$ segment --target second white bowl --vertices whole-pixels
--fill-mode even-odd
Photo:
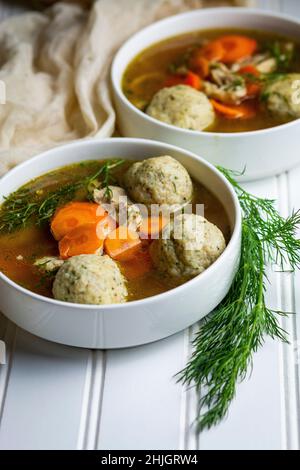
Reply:
[[[139,110],[130,103],[122,91],[122,79],[125,71],[132,60],[145,49],[156,43],[180,34],[206,29],[223,28],[242,28],[269,31],[288,36],[300,40],[300,22],[287,16],[242,8],[216,8],[199,10],[175,16],[156,23],[138,33],[125,43],[116,56],[112,68],[112,82],[119,127],[122,134],[127,137],[139,137],[153,139],[173,144],[184,148],[202,156],[215,165],[219,165],[240,172],[246,171],[240,180],[252,180],[274,175],[282,172],[300,164],[300,157],[298,151],[298,143],[300,131],[300,119],[274,128],[250,132],[236,133],[223,133],[197,132],[177,128],[154,119]]]

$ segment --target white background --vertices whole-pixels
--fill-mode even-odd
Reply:
[[[252,378],[239,386],[237,396],[231,407],[227,420],[213,430],[197,435],[192,425],[196,415],[197,400],[193,390],[185,391],[181,385],[176,384],[174,376],[186,363],[189,352],[189,340],[193,331],[187,331],[155,344],[124,351],[95,352],[64,347],[41,340],[15,327],[0,316],[0,335],[7,344],[7,366],[0,366],[0,449],[230,449],[299,449],[300,399],[299,367],[296,360],[294,348],[300,333],[299,317],[293,316],[282,325],[290,331],[292,346],[285,346],[269,341],[255,357]],[[259,195],[278,199],[281,212],[285,215],[300,206],[300,168],[278,177],[247,185],[247,189]],[[268,297],[270,306],[289,311],[300,311],[299,272],[294,276],[271,273]],[[295,16],[300,16],[300,2],[295,0],[260,0],[258,5],[262,8],[287,12]],[[6,7],[0,1],[0,19],[17,12],[18,8]],[[300,151],[295,145],[295,152]]]

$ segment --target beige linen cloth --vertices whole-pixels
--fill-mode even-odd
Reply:
[[[44,13],[26,13],[20,16],[9,18],[0,24],[0,78],[6,86],[6,104],[0,104],[0,175],[18,163],[46,149],[65,142],[88,137],[105,138],[113,134],[115,127],[115,115],[110,98],[108,72],[112,57],[121,44],[132,34],[146,25],[163,17],[190,9],[227,3],[248,5],[250,0],[230,2],[197,0],[97,0],[91,11],[84,10],[77,6],[59,2]]]

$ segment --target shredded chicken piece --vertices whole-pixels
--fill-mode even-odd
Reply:
[[[224,64],[218,63],[212,64],[211,73],[211,77],[214,83],[207,81],[203,83],[204,88],[204,92],[211,98],[217,99],[225,103],[232,104],[240,104],[247,95],[247,90],[246,83],[243,77],[238,76],[234,73]]]
[[[219,86],[223,86],[232,84],[236,79],[236,75],[232,73],[232,72],[226,65],[222,63],[216,62],[217,63],[212,63],[211,68],[211,76],[214,82]]]
[[[111,197],[109,201],[107,198],[105,189],[100,189],[102,190],[95,189],[93,195],[94,201],[102,206],[114,219],[118,223],[123,225],[127,224],[129,230],[135,231],[141,226],[142,222],[142,217],[141,213],[140,208],[129,199],[126,192],[123,188],[114,186],[108,186],[111,193]]]
[[[263,74],[267,74],[275,72],[277,68],[277,64],[276,59],[271,57],[271,58],[265,60],[259,63],[256,67],[259,72]]]
[[[211,98],[216,99],[222,102],[230,104],[240,104],[247,95],[247,91],[243,89],[226,89],[223,87],[219,87],[213,83],[206,81],[203,84],[203,88],[206,95]]]
[[[141,212],[138,206],[134,204],[132,204],[128,206],[127,211],[127,217],[128,229],[132,231],[137,231],[139,227],[140,227],[142,223],[142,219]]]
[[[264,74],[271,73],[275,72],[277,68],[277,63],[276,59],[272,56],[270,52],[257,54],[252,57],[245,58],[242,61],[234,63],[231,69],[232,72],[237,73],[242,68],[246,66],[251,65],[255,66],[259,72]]]

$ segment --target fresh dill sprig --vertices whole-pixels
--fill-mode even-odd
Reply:
[[[124,163],[124,160],[118,160],[113,163],[109,162],[103,165],[102,170],[102,172],[103,180],[101,184],[102,189],[105,189],[104,194],[104,196],[107,201],[111,201],[112,195],[112,191],[110,187],[110,185],[117,183],[115,178],[111,172],[111,170],[116,168]]]
[[[1,208],[0,213],[0,232],[10,233],[21,228],[26,226],[31,220],[35,219],[35,223],[39,225],[50,220],[58,207],[73,200],[78,192],[83,190],[88,192],[92,185],[97,184],[101,184],[108,192],[110,191],[109,184],[115,181],[112,170],[124,163],[124,160],[112,160],[104,163],[96,173],[91,176],[86,177],[81,180],[67,184],[55,190],[48,192],[44,198],[39,195],[39,192],[35,193],[31,193],[29,189],[22,189],[17,191],[6,198],[4,203]],[[100,177],[101,182],[97,181]]]
[[[288,264],[293,272],[300,264],[300,240],[296,238],[296,231],[300,223],[300,212],[295,213],[286,220],[276,211],[274,201],[253,196],[244,190],[235,180],[235,174],[223,168],[219,168],[233,186],[239,198],[243,213],[242,232],[242,247],[240,265],[228,295],[212,314],[203,323],[193,342],[194,351],[190,360],[186,367],[179,375],[179,380],[188,386],[195,385],[201,394],[199,412],[197,423],[199,430],[212,427],[225,417],[236,392],[237,384],[248,376],[252,363],[253,354],[264,344],[266,336],[282,341],[287,342],[287,335],[280,327],[279,318],[288,314],[269,309],[266,304],[265,295],[267,278],[266,271],[267,263],[278,263],[282,270]]]

